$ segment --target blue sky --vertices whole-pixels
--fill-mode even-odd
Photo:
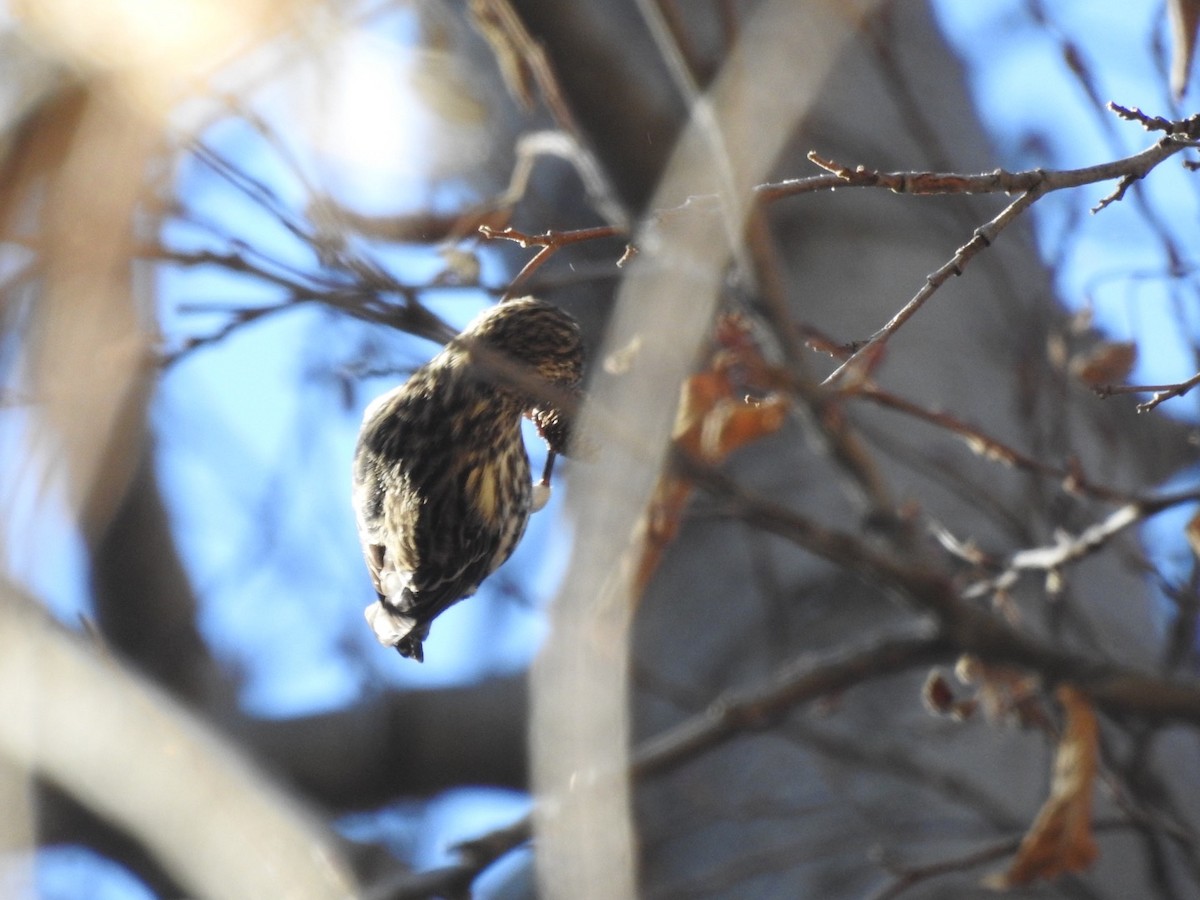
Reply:
[[[970,88],[1003,166],[1012,170],[1037,167],[1072,168],[1096,164],[1138,152],[1157,138],[1101,109],[1109,100],[1169,118],[1189,114],[1170,97],[1165,78],[1166,23],[1162,4],[1109,4],[1068,0],[1046,3],[1048,26],[1032,22],[1025,0],[971,3],[942,0],[933,4],[944,33],[968,66]],[[1173,277],[1161,241],[1132,195],[1093,216],[1085,212],[1112,189],[1110,184],[1048,196],[1033,211],[1040,250],[1053,265],[1061,299],[1073,308],[1092,307],[1098,324],[1120,339],[1139,340],[1142,350],[1133,379],[1141,384],[1181,381],[1196,371],[1191,349],[1200,319],[1193,308],[1180,320],[1181,299],[1195,295],[1194,257],[1185,259],[1184,277]],[[1200,206],[1194,174],[1184,170],[1177,158],[1159,167],[1137,187],[1152,213],[1179,242],[1185,253],[1195,248],[1187,236],[1194,231]],[[1071,41],[1091,78],[1091,92],[1063,61],[1064,41]],[[1193,396],[1169,403],[1164,412],[1195,419],[1200,398]],[[1184,99],[1195,103],[1195,88]]]

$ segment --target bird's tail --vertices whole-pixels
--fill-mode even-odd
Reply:
[[[414,659],[418,662],[423,662],[423,649],[422,642],[428,631],[428,626],[419,622],[414,617],[405,614],[380,599],[367,607],[364,613],[366,619],[381,644],[395,647],[402,656]]]

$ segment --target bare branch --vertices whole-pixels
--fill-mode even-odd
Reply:
[[[477,838],[458,844],[452,848],[461,858],[457,863],[428,871],[401,875],[390,881],[373,885],[367,897],[391,900],[422,900],[433,897],[459,898],[471,896],[470,886],[492,864],[529,841],[532,836],[532,817],[527,815]]]
[[[1137,408],[1138,412],[1147,412],[1152,410],[1162,403],[1169,399],[1184,396],[1200,383],[1200,372],[1186,380],[1172,384],[1148,385],[1107,385],[1096,388],[1096,393],[1102,397],[1108,397],[1112,395],[1153,392],[1152,398],[1139,404]]]
[[[532,106],[532,90],[535,85],[558,127],[571,141],[570,156],[586,186],[591,199],[598,212],[610,223],[627,226],[630,218],[618,199],[609,180],[591,151],[561,88],[557,74],[544,48],[531,34],[508,0],[470,0],[469,9],[474,24],[490,45],[510,92],[528,111]]]
[[[541,248],[523,267],[510,283],[505,292],[504,297],[514,296],[529,279],[551,256],[564,247],[586,241],[623,235],[628,231],[621,226],[609,225],[563,232],[548,231],[537,235],[526,234],[511,227],[497,230],[487,225],[479,225],[478,232],[487,240],[506,240],[516,242],[523,248],[537,246]]]
[[[727,693],[710,704],[708,708],[666,732],[642,743],[631,759],[631,776],[640,779],[656,776],[676,768],[742,733],[770,728],[797,706],[855,685],[943,659],[951,649],[938,638],[916,636],[884,639],[853,651],[836,651],[823,656],[804,655],[781,669],[772,680],[754,690]],[[458,864],[407,878],[402,876],[386,892],[376,885],[376,891],[390,897],[425,897],[444,889],[452,895],[464,891],[492,862],[531,839],[531,818],[523,817],[511,824],[454,848],[462,858]]]
[[[869,896],[869,900],[893,900],[922,882],[944,875],[967,871],[1005,858],[1015,853],[1021,844],[1022,836],[1003,838],[972,850],[958,856],[919,866],[904,867],[888,866],[894,871],[891,880]]]
[[[1200,725],[1200,684],[1157,677],[1065,651],[1012,628],[1006,621],[967,600],[948,577],[932,569],[881,553],[864,539],[820,525],[766,499],[751,494],[724,475],[694,461],[676,458],[689,475],[727,505],[730,513],[766,531],[778,535],[900,597],[915,608],[932,615],[939,625],[941,636],[961,651],[972,653],[987,662],[1017,666],[1038,673],[1049,685],[1067,680],[1077,685],[1096,705],[1115,715],[1136,717],[1150,722],[1182,721]],[[1181,495],[1160,500],[1160,509],[1181,501]]]
[[[913,402],[882,389],[873,383],[865,383],[852,396],[870,400],[885,408],[892,409],[929,423],[959,437],[975,454],[1004,465],[1056,480],[1070,493],[1085,495],[1109,502],[1128,503],[1135,499],[1132,495],[1097,483],[1088,478],[1077,463],[1061,466],[1052,465],[1019,450],[978,428],[947,412],[926,409]]]
[[[1032,188],[1014,201],[993,219],[976,229],[971,239],[957,250],[952,258],[926,278],[926,282],[908,302],[887,323],[860,346],[821,383],[826,386],[848,381],[848,386],[853,388],[878,354],[878,350],[929,300],[938,289],[952,277],[961,275],[968,264],[977,254],[992,243],[1002,230],[1008,226],[1047,191],[1041,186]]]
[[[742,733],[770,728],[797,706],[867,681],[945,659],[951,647],[937,636],[887,638],[855,650],[842,649],[820,657],[803,656],[784,667],[765,685],[749,691],[732,691],[715,700],[705,711],[639,747],[633,758],[633,771],[637,777],[648,777],[672,769]]]
[[[0,683],[5,684],[7,711],[0,719],[0,751],[10,760],[53,781],[94,810],[130,831],[195,896],[279,896],[344,898],[358,893],[352,876],[342,860],[338,841],[292,798],[284,794],[164,694],[111,661],[90,652],[48,620],[29,599],[7,585],[0,590]],[[210,828],[213,805],[219,803],[224,827]]]
[[[1025,549],[1013,554],[1002,573],[997,577],[971,585],[963,591],[963,596],[970,600],[1012,587],[1022,571],[1056,572],[1066,566],[1100,550],[1115,536],[1131,526],[1174,506],[1200,501],[1200,490],[1129,503],[1117,509],[1102,521],[1083,530],[1077,535],[1059,534],[1056,542],[1053,546]]]

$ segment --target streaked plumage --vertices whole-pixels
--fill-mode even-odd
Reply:
[[[563,451],[569,438],[565,417],[547,400],[554,391],[576,393],[582,375],[583,353],[578,327],[570,316],[553,305],[529,297],[503,303],[482,313],[440,353],[402,385],[378,399],[366,410],[353,465],[353,497],[359,536],[378,598],[365,614],[379,641],[420,662],[431,621],[449,606],[473,594],[484,579],[508,558],[523,534],[532,505],[532,479],[520,428],[521,416],[531,416],[554,452]]]

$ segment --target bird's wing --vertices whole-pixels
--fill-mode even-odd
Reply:
[[[422,485],[420,506],[410,519],[411,527],[400,543],[408,558],[403,561],[412,573],[408,607],[418,618],[432,617],[459,600],[472,594],[490,570],[490,562],[496,551],[496,541],[491,530],[485,528],[463,493],[460,472],[450,471]]]

